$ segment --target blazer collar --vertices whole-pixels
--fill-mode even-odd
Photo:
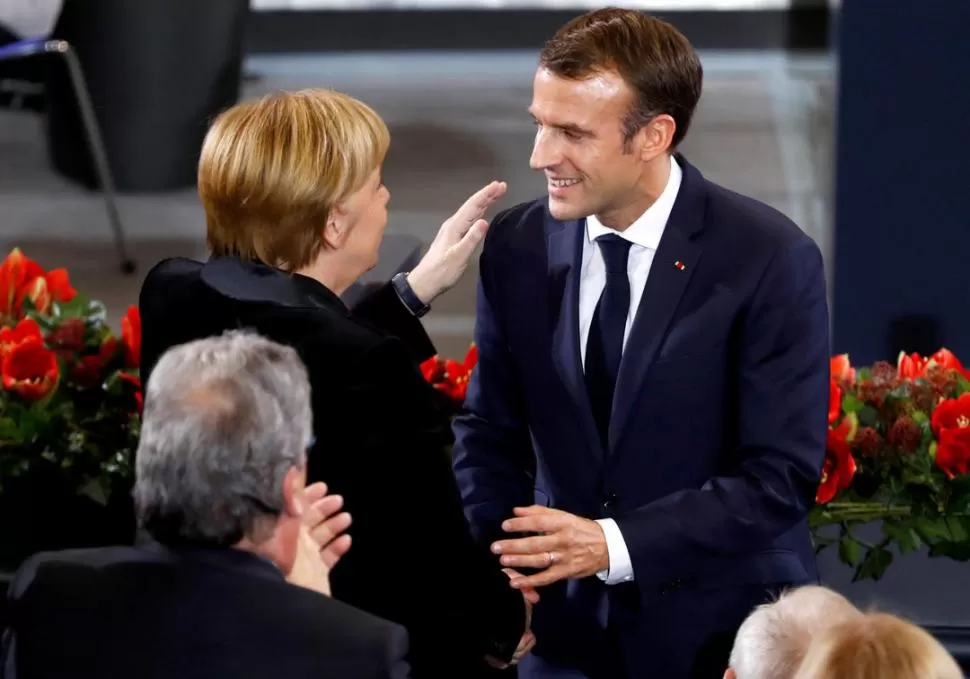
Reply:
[[[339,297],[319,281],[300,274],[291,274],[254,260],[247,260],[235,257],[212,257],[203,266],[201,276],[205,284],[222,295],[238,301],[276,304],[296,308],[325,308],[337,310],[348,315],[350,310]]]
[[[167,546],[152,540],[148,540],[140,547],[167,560],[205,565],[225,570],[244,573],[254,576],[277,580],[285,580],[285,576],[279,567],[267,559],[254,553],[229,547],[179,546]]]

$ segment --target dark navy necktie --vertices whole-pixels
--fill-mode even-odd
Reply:
[[[630,307],[630,288],[628,274],[628,258],[631,242],[616,235],[608,234],[595,239],[605,261],[606,275],[606,284],[594,312],[586,347],[585,370],[586,385],[593,413],[601,439],[607,448],[609,422],[622,352],[626,323]]]

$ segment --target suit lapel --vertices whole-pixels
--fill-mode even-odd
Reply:
[[[622,357],[614,399],[610,430],[610,449],[615,451],[632,414],[634,404],[642,388],[649,369],[701,258],[702,246],[696,237],[703,227],[706,196],[705,181],[699,172],[678,155],[683,172],[681,188],[652,263],[649,274]]]
[[[589,450],[593,451],[597,459],[602,459],[602,448],[593,418],[586,389],[580,347],[579,324],[579,289],[583,250],[584,226],[583,220],[560,222],[552,218],[547,212],[545,216],[547,255],[552,341],[552,360],[576,408],[577,418]]]

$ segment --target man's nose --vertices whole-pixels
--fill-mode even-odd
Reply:
[[[535,170],[540,170],[549,168],[558,164],[560,155],[554,138],[550,131],[540,128],[537,132],[532,153],[530,159],[530,167]]]

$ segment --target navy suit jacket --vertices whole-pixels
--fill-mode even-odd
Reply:
[[[476,332],[480,360],[469,385],[465,413],[456,420],[454,464],[468,516],[478,539],[487,542],[503,537],[499,524],[518,506],[542,504],[593,519],[614,518],[628,546],[635,576],[633,583],[607,586],[594,576],[544,588],[532,622],[538,645],[521,667],[522,677],[662,677],[721,676],[734,632],[752,607],[764,601],[773,587],[818,581],[806,517],[819,480],[826,439],[829,368],[829,321],[822,257],[817,244],[777,210],[713,184],[678,155],[684,173],[681,188],[658,249],[624,352],[614,399],[608,449],[599,440],[585,389],[579,342],[578,303],[584,220],[561,222],[549,215],[546,199],[518,205],[495,217],[482,252]]]

